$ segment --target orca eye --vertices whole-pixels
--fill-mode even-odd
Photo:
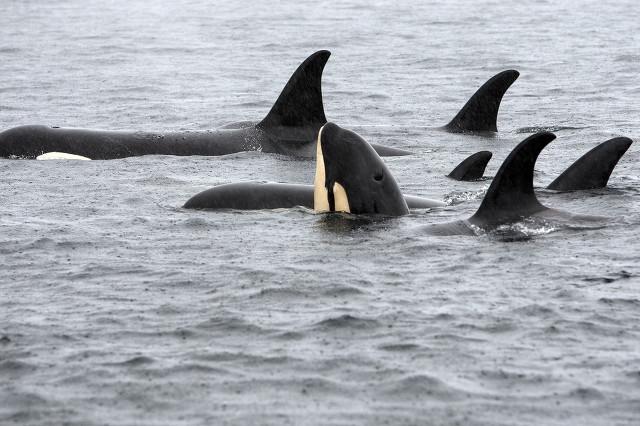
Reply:
[[[381,181],[383,179],[384,175],[382,173],[378,173],[374,175],[374,180],[379,181]]]

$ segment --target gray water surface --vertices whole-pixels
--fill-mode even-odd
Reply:
[[[399,424],[530,425],[634,425],[640,423],[640,185],[637,141],[614,170],[608,189],[560,194],[542,189],[584,152],[612,136],[640,137],[640,9],[633,1],[437,2],[217,2],[182,0],[172,2],[59,0],[54,2],[3,0],[0,13],[0,129],[26,124],[159,131],[212,129],[227,122],[262,119],[297,65],[317,49],[333,51],[322,80],[327,119],[357,131],[370,142],[410,149],[415,155],[385,160],[405,192],[448,201],[448,208],[377,221],[318,215],[304,209],[245,212],[198,212],[180,208],[189,197],[214,185],[247,180],[312,183],[315,163],[254,152],[211,158],[158,156],[87,162],[0,160],[0,423],[26,425]],[[440,237],[424,234],[423,226],[469,217],[477,208],[491,180],[463,184],[444,177],[465,156],[485,148],[495,154],[485,174],[492,176],[515,144],[540,127],[555,130],[559,138],[540,154],[534,181],[543,204],[574,213],[606,216],[605,226],[525,221],[501,234]],[[448,134],[434,128],[448,122],[478,86],[495,73],[513,67],[522,73],[503,100],[495,139]]]

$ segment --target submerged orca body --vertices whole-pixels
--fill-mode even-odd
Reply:
[[[497,117],[501,101],[508,88],[512,85],[519,76],[519,72],[515,70],[506,70],[495,75],[482,85],[467,102],[458,113],[443,129],[452,133],[462,133],[483,134],[488,135],[497,132]]]
[[[447,176],[455,180],[464,181],[474,181],[482,178],[487,165],[489,161],[492,157],[492,153],[489,151],[480,151],[468,157],[452,170]]]
[[[626,137],[618,137],[606,141],[597,146],[585,154],[575,162],[548,186],[548,189],[560,191],[569,191],[604,188],[607,185],[610,175],[620,159],[628,149],[633,141]]]
[[[331,52],[324,50],[313,54],[302,63],[291,77],[267,116],[259,123],[249,122],[235,123],[216,130],[208,131],[177,132],[163,133],[95,130],[71,128],[61,128],[38,125],[19,126],[0,133],[0,157],[13,158],[35,158],[45,153],[58,152],[95,159],[111,159],[154,154],[187,156],[192,155],[213,156],[245,151],[258,151],[303,157],[313,157],[315,153],[315,139],[319,129],[326,121],[322,100],[321,83],[322,72]],[[404,155],[410,152],[388,147],[376,147],[381,155]]]
[[[185,203],[184,208],[210,210],[224,209],[251,210],[304,207],[314,209],[314,186],[301,184],[245,182],[219,185],[196,194]],[[423,209],[446,206],[444,202],[415,196],[403,195],[409,209]]]
[[[290,208],[300,206],[321,211],[341,211],[359,214],[378,214],[395,215],[407,213],[407,208],[416,209],[432,208],[445,206],[445,202],[419,197],[402,195],[393,177],[378,154],[366,141],[356,134],[332,123],[328,123],[319,130],[316,145],[316,173],[314,185],[247,182],[220,185],[198,193],[185,203],[184,208],[213,210],[222,209],[254,210],[263,209]]]

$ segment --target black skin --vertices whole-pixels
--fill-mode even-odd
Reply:
[[[464,181],[470,181],[477,180],[482,178],[487,165],[489,161],[492,157],[492,153],[488,151],[480,151],[468,157],[459,164],[448,176],[449,177],[455,180]]]
[[[568,191],[594,189],[602,188],[606,187],[610,176],[612,172],[619,160],[629,148],[633,141],[625,137],[617,137],[604,142],[594,148],[577,160],[547,187],[548,189],[560,191]]]
[[[449,132],[456,133],[467,133],[490,136],[497,131],[497,117],[500,104],[504,94],[513,83],[519,76],[519,72],[515,70],[506,70],[495,75],[482,85],[467,102],[458,113],[443,129]]]
[[[314,185],[275,183],[243,182],[219,185],[196,194],[185,203],[184,208],[212,210],[223,209],[252,210],[266,209],[289,208],[299,206],[314,209]],[[405,200],[409,209],[423,209],[445,206],[443,202],[420,197],[405,195]]]

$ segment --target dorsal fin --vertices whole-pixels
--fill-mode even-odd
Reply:
[[[486,225],[505,223],[521,218],[546,209],[536,198],[533,187],[534,166],[540,152],[547,145],[557,137],[551,132],[541,132],[530,136],[520,143],[509,155],[504,161],[492,182],[477,212],[468,220],[472,223],[477,222]]]
[[[627,150],[633,141],[626,137],[618,137],[606,141],[597,146],[585,154],[575,162],[548,186],[548,189],[564,191],[604,188],[607,184],[610,176],[617,163]]]
[[[453,179],[463,181],[470,181],[482,178],[487,164],[492,157],[492,153],[489,151],[481,151],[471,155],[464,160],[457,166],[456,166],[448,176]]]
[[[296,70],[290,78],[277,100],[265,118],[258,125],[264,128],[281,126],[292,127],[301,127],[311,125],[322,126],[326,121],[322,99],[321,82],[322,72],[331,52],[326,50],[320,50],[307,58]]]
[[[468,101],[453,119],[444,127],[447,131],[455,133],[468,132],[497,132],[497,115],[502,98],[506,91],[519,76],[519,72],[515,70],[506,70],[494,76],[482,85]]]

